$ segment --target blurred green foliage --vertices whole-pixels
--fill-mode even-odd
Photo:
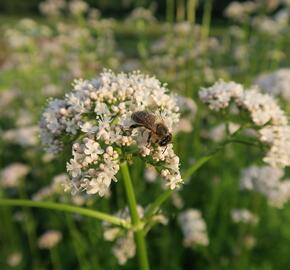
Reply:
[[[156,9],[156,13],[157,17],[165,18],[166,0],[159,0],[155,1],[151,0],[85,0],[92,7],[100,9],[104,15],[111,16],[123,17],[127,15],[130,11],[136,7],[140,6],[145,7],[150,7]],[[0,0],[0,11],[2,15],[6,14],[15,15],[36,14],[35,15],[39,14],[38,5],[43,0]],[[214,4],[213,12],[213,16],[218,19],[222,18],[222,13],[224,9],[228,4],[231,0],[216,0]],[[199,0],[199,7],[197,14],[199,18],[202,14],[202,7],[205,0]],[[184,0],[185,5],[188,1]],[[176,4],[178,0],[175,0]]]

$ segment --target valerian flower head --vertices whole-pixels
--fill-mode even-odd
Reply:
[[[204,103],[208,104],[209,108],[212,110],[218,111],[227,107],[228,107],[231,100],[237,98],[241,97],[243,93],[243,89],[241,85],[234,82],[232,82],[226,83],[221,80],[217,82],[212,86],[208,88],[202,88],[200,92],[199,93],[200,98]]]
[[[259,167],[255,166],[251,166],[244,169],[241,174],[240,185],[241,190],[246,190],[258,192],[262,194],[267,198],[268,204],[274,207],[281,208],[289,201],[290,197],[290,181],[285,179],[286,180],[281,181],[284,175],[284,171],[280,168],[275,168],[267,166]]]
[[[119,170],[119,163],[128,153],[141,156],[148,163],[154,166],[165,180],[165,185],[172,189],[177,188],[182,182],[179,170],[179,158],[175,155],[171,142],[165,147],[161,146],[148,138],[151,131],[143,127],[131,128],[133,123],[132,114],[138,111],[147,111],[151,113],[168,128],[170,134],[179,120],[179,108],[177,104],[177,99],[174,95],[169,93],[168,89],[155,78],[143,75],[138,72],[115,74],[111,71],[105,70],[98,78],[90,81],[86,80],[75,80],[73,84],[73,90],[65,95],[64,99],[58,99],[50,101],[42,116],[40,125],[42,141],[48,151],[55,153],[61,151],[66,142],[72,141],[72,157],[67,164],[67,170],[72,180],[66,185],[66,189],[70,189],[75,193],[80,190],[84,190],[89,194],[97,194],[101,196],[107,195],[112,180],[117,181],[115,176]]]
[[[290,69],[289,69],[283,68],[285,69],[280,69],[275,71],[272,73],[268,73],[260,75],[255,79],[255,83],[264,91],[269,94],[276,96],[282,97],[285,101],[290,101]]]
[[[237,112],[244,112],[248,113],[252,126],[257,130],[260,142],[266,145],[268,151],[263,161],[274,167],[285,167],[290,165],[290,127],[284,111],[279,106],[276,100],[270,95],[261,93],[258,88],[244,89],[242,85],[232,82],[225,82],[221,80],[210,87],[201,89],[199,95],[202,101],[209,106],[210,110],[220,111],[229,108],[232,102],[237,107]]]

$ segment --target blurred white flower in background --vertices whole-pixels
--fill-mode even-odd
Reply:
[[[183,242],[185,247],[193,247],[199,245],[204,246],[208,246],[209,242],[208,236],[207,233],[207,227],[205,222],[203,219],[200,211],[195,209],[187,209],[179,214],[178,218],[178,222],[181,228],[184,238]]]
[[[147,23],[153,23],[157,22],[157,20],[153,14],[153,13],[150,9],[146,9],[142,7],[138,7],[134,9],[133,10],[126,19],[125,21],[128,23],[133,23],[137,22],[141,20]]]
[[[117,258],[118,262],[120,265],[124,265],[127,261],[129,259],[134,257],[136,252],[136,248],[134,240],[134,234],[133,232],[129,232],[125,237],[121,237],[117,239],[115,244],[112,250],[113,255]]]
[[[150,183],[155,182],[158,176],[158,172],[156,170],[153,166],[147,166],[144,171],[144,176],[145,180],[146,180]]]
[[[288,24],[288,20],[284,20],[286,19],[278,16],[277,18],[273,18],[265,16],[260,16],[255,18],[254,18],[252,22],[254,28],[264,34],[276,37],[280,35]]]
[[[37,126],[30,126],[26,127],[22,127],[14,129],[7,130],[3,133],[2,137],[6,142],[18,144],[22,146],[34,146],[38,144],[39,140],[38,136],[39,134],[39,127]]]
[[[222,123],[212,128],[209,132],[204,134],[205,137],[209,138],[215,142],[220,142],[224,140],[226,138],[227,134],[227,125],[224,123]],[[227,135],[230,135],[234,133],[239,129],[240,125],[237,124],[232,122],[229,122],[228,125],[228,130],[229,134]]]
[[[6,258],[7,264],[11,267],[17,267],[20,263],[21,265],[22,259],[22,253],[21,253],[17,251],[15,252],[14,252],[8,255],[7,260]]]
[[[247,209],[243,208],[239,209],[233,209],[231,212],[231,217],[233,221],[233,222],[238,223],[252,224],[255,225],[257,224],[259,220],[258,216],[257,216],[253,213]]]
[[[125,230],[120,227],[116,227],[111,224],[107,222],[103,222],[103,231],[104,229],[103,235],[105,240],[110,241],[115,241],[114,245],[112,249],[112,252],[117,259],[119,264],[122,265],[126,263],[128,259],[133,258],[136,253],[136,247],[134,239],[134,234],[133,230]],[[114,215],[125,220],[128,222],[131,222],[131,218],[129,213],[129,209],[127,207],[119,211]],[[161,214],[157,214],[152,217],[152,221],[162,224],[167,224],[167,218]],[[138,205],[137,207],[137,211],[140,218],[143,218],[144,214],[144,208]]]
[[[279,97],[287,101],[290,101],[290,69],[285,68],[283,69],[279,69],[273,72],[260,75],[255,79],[254,83],[258,85],[260,89],[271,95]]]
[[[240,181],[240,186],[241,190],[248,190],[258,192],[262,194],[266,197],[269,204],[274,207],[281,208],[290,200],[290,180],[282,180],[284,173],[283,169],[279,168],[275,168],[267,166],[259,167],[254,165],[249,167],[242,170]]]
[[[171,197],[171,199],[173,206],[177,208],[178,209],[184,208],[183,207],[185,203],[184,200],[180,194],[179,192],[174,192]]]
[[[88,6],[87,2],[80,0],[73,0],[68,3],[69,12],[70,11],[72,15],[78,16],[84,13],[89,10],[89,4]]]
[[[227,7],[224,12],[224,15],[229,18],[236,21],[241,22],[242,22],[248,19],[248,17],[256,11],[258,7],[257,3],[253,1],[248,1],[242,2],[232,1]]]
[[[46,231],[38,240],[38,247],[41,249],[51,249],[57,245],[62,239],[62,234],[60,231],[52,230],[48,230],[50,231]]]
[[[63,194],[64,190],[63,190],[65,185],[66,185],[69,180],[69,178],[67,174],[64,173],[54,176],[50,185],[43,187],[35,193],[32,197],[32,199],[37,201],[44,200],[56,194]]]
[[[19,163],[13,163],[9,165],[2,170],[1,169],[0,180],[0,184],[2,187],[9,188],[16,187],[19,185],[19,181],[20,181],[29,173],[31,169],[29,166]]]
[[[46,1],[42,1],[39,5],[39,9],[41,13],[47,16],[57,16],[61,15],[62,10],[65,8],[66,2],[65,0],[44,0]]]

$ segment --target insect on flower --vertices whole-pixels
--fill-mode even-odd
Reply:
[[[150,132],[147,140],[148,144],[153,137],[159,145],[160,146],[166,146],[170,143],[172,139],[172,135],[169,131],[165,124],[160,121],[158,121],[156,116],[153,114],[149,112],[145,111],[136,111],[138,112],[134,112],[131,116],[132,119],[136,124],[131,125],[130,128],[134,128],[143,127],[149,130]]]

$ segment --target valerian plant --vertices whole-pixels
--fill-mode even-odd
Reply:
[[[180,115],[176,96],[170,93],[166,87],[153,77],[146,76],[136,72],[128,74],[116,74],[105,70],[98,79],[88,81],[76,80],[73,85],[73,90],[61,100],[52,100],[44,112],[40,123],[42,140],[49,152],[56,153],[60,152],[68,136],[72,142],[72,157],[67,163],[67,169],[70,179],[65,185],[65,190],[75,194],[84,191],[89,194],[96,194],[101,197],[109,193],[112,182],[117,182],[116,174],[120,170],[123,177],[133,228],[131,233],[126,234],[126,238],[120,234],[119,244],[113,250],[120,263],[124,263],[127,259],[135,254],[134,242],[132,237],[134,232],[140,263],[140,267],[144,269],[149,268],[144,237],[145,224],[137,210],[135,195],[127,163],[135,156],[139,156],[143,160],[156,168],[164,180],[164,186],[170,190],[177,189],[183,182],[179,169],[179,159],[174,152],[172,143],[168,144],[164,147],[150,140],[150,130],[143,127],[131,128],[135,123],[132,118],[132,114],[138,111],[146,111],[154,113],[156,119],[160,119],[167,128],[169,132],[173,132],[173,127],[178,123]],[[134,246],[126,252],[123,247],[129,249],[130,244]],[[148,222],[155,218],[150,215]]]
[[[154,77],[147,76],[137,72],[116,74],[109,70],[104,70],[97,79],[89,80],[74,80],[72,91],[67,93],[63,99],[51,100],[43,113],[40,124],[42,141],[47,151],[56,154],[62,151],[65,145],[71,147],[71,157],[66,164],[69,179],[64,178],[63,188],[74,196],[83,192],[96,196],[103,197],[109,194],[112,186],[120,183],[117,174],[120,170],[126,194],[128,207],[119,211],[114,215],[93,210],[57,203],[21,200],[0,200],[0,204],[39,207],[78,213],[103,220],[104,238],[109,241],[116,241],[112,251],[122,265],[137,252],[140,270],[150,269],[145,238],[149,230],[157,223],[167,225],[167,219],[159,210],[172,193],[180,190],[197,170],[230,143],[240,143],[261,148],[265,153],[264,162],[275,167],[284,167],[290,165],[290,129],[287,118],[274,99],[269,95],[260,93],[258,89],[245,90],[242,85],[231,82],[218,81],[212,87],[200,89],[200,100],[214,111],[221,112],[221,117],[226,116],[224,121],[236,121],[237,128],[207,154],[198,158],[186,171],[180,173],[180,159],[174,152],[172,141],[163,147],[150,137],[151,130],[142,126],[131,128],[135,123],[131,115],[138,111],[149,111],[168,128],[168,132],[173,133],[180,119],[183,108],[179,107],[181,97],[170,92],[167,87]],[[137,202],[128,164],[133,164],[136,157],[140,158],[144,163],[153,166],[162,178],[164,191],[146,207],[141,207]],[[184,235],[184,245],[188,247],[199,245],[207,246],[210,241],[207,235],[207,226],[198,209],[188,209],[179,214],[178,221]],[[253,131],[251,136],[246,132],[250,127]]]

